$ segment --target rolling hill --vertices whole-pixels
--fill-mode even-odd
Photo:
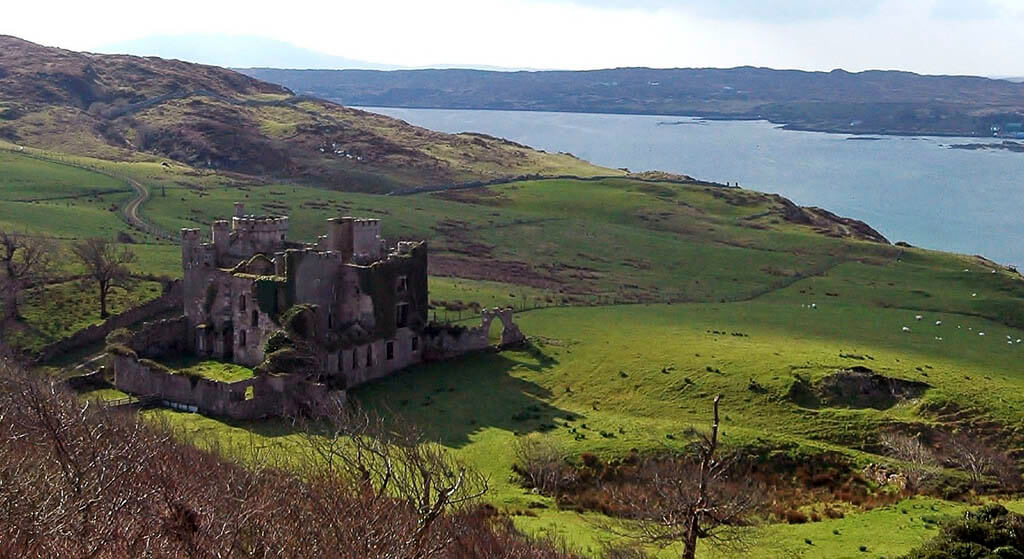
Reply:
[[[480,135],[452,135],[433,132],[390,118],[347,108],[328,101],[293,95],[291,91],[226,69],[158,58],[80,53],[41,46],[9,36],[0,36],[0,139],[27,146],[104,159],[127,161],[166,158],[195,167],[262,177],[288,178],[333,188],[385,192],[406,187],[488,180],[526,175],[592,175],[621,173],[591,165],[566,154],[549,154],[503,140]]]
[[[990,126],[1020,121],[1024,112],[1024,85],[1008,81],[966,76],[931,76],[898,71],[814,72],[747,67],[727,69],[701,68],[675,69],[629,68],[585,71],[492,72],[475,70],[400,70],[396,71],[247,69],[245,73],[298,91],[353,105],[428,108],[528,110],[698,116],[729,119],[765,119],[797,129],[853,133],[964,135],[991,135]]]
[[[126,222],[118,211],[137,196],[125,176],[149,188],[140,213],[162,231],[208,226],[241,200],[258,212],[290,215],[290,237],[311,242],[323,231],[324,219],[344,213],[378,217],[388,239],[426,239],[430,244],[430,304],[436,320],[471,327],[481,306],[515,306],[529,345],[422,366],[351,392],[352,399],[410,424],[492,480],[486,502],[527,534],[560,538],[573,550],[592,558],[605,555],[602,504],[532,490],[515,474],[517,441],[536,440],[553,446],[560,461],[597,475],[639,455],[687,452],[691,426],[707,425],[711,398],[723,394],[722,443],[750,454],[782,490],[748,556],[779,558],[897,557],[933,534],[937,523],[967,506],[951,498],[978,499],[955,468],[934,466],[935,485],[923,496],[868,478],[865,472],[905,466],[879,445],[880,432],[966,432],[1018,460],[1024,447],[1024,376],[1019,367],[1024,335],[1024,284],[1019,273],[984,259],[892,245],[867,225],[767,194],[663,175],[517,180],[490,187],[413,192],[390,196],[342,190],[371,190],[538,172],[588,175],[612,173],[582,162],[482,136],[439,134],[330,103],[294,96],[289,90],[218,68],[154,59],[69,53],[3,37],[0,41],[0,127],[0,228],[56,237],[59,243],[90,237],[127,238],[139,258],[136,273],[180,275],[180,247]],[[140,412],[195,444],[243,461],[258,452],[262,463],[288,468],[318,437],[290,421],[226,422],[168,408]],[[72,264],[66,278],[27,290],[19,343],[48,343],[98,320],[93,291],[78,283]],[[154,296],[159,286],[146,281],[114,302],[119,309]],[[115,400],[125,395],[107,388],[84,396]],[[670,547],[658,557],[680,555]]]

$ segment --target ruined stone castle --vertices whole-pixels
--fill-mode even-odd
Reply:
[[[315,340],[323,350],[320,363],[327,375],[342,375],[346,381],[335,383],[341,386],[353,386],[421,361],[423,349],[421,334],[427,322],[427,248],[424,242],[400,242],[389,251],[380,235],[380,223],[377,219],[333,218],[327,221],[327,234],[311,245],[287,241],[288,218],[247,216],[239,203],[231,220],[213,222],[212,243],[200,243],[199,230],[183,230],[182,259],[184,270],[184,307],[189,333],[189,349],[197,354],[253,367],[265,361],[265,343],[271,334],[281,328],[280,317],[294,305],[315,305]]]
[[[480,327],[467,328],[428,324],[427,243],[399,241],[390,247],[381,237],[379,220],[342,217],[327,219],[327,232],[312,244],[288,241],[288,218],[247,215],[241,203],[236,203],[233,218],[212,223],[212,240],[205,243],[197,229],[182,229],[183,317],[149,325],[113,350],[116,387],[134,394],[157,397],[174,406],[241,419],[310,411],[326,399],[344,397],[345,390],[426,360],[445,358],[490,346],[490,324],[495,318],[503,322],[502,345],[520,342],[524,337],[512,320],[511,309],[486,309]],[[186,378],[145,359],[179,351],[256,368],[255,378],[234,383]]]

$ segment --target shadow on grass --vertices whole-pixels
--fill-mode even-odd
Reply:
[[[553,406],[547,402],[554,396],[549,390],[522,377],[551,368],[558,362],[535,347],[531,347],[525,352],[479,353],[448,361],[412,368],[399,374],[353,391],[350,396],[365,405],[414,424],[430,439],[451,447],[460,447],[469,443],[471,435],[488,428],[497,428],[519,433],[552,430],[567,419],[578,420],[584,417]]]
[[[369,408],[400,421],[409,421],[422,431],[426,439],[451,447],[460,447],[469,443],[472,435],[488,428],[497,428],[519,433],[552,430],[569,418],[575,422],[586,417],[555,407],[546,402],[554,396],[549,390],[521,377],[544,371],[558,364],[557,360],[543,353],[541,349],[532,346],[520,351],[474,353],[457,359],[414,367],[351,391],[350,398]],[[223,421],[227,425],[245,430],[264,438],[290,437],[303,431],[302,423],[283,418],[251,422]]]

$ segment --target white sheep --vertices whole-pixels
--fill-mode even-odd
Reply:
[[[987,335],[983,332],[979,332],[978,336],[979,335],[980,336],[984,336]]]
[[[938,321],[936,321],[935,324],[936,326],[940,326],[942,325],[942,321],[940,320]]]
[[[812,303],[811,306],[812,309],[816,309],[817,307],[818,306],[814,303]]]
[[[974,294],[973,292],[971,296],[973,297],[977,297],[977,293],[975,292]]]
[[[902,330],[904,333],[908,333],[911,331],[909,327],[904,326],[902,329]]]
[[[915,318],[915,320],[920,321],[924,318],[923,317],[922,315],[916,315]]]

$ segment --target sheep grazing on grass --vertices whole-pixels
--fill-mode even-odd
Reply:
[[[902,330],[904,333],[908,333],[911,331],[909,327],[904,326],[902,329]]]
[[[983,332],[979,332],[978,336],[979,335],[980,336],[984,336],[987,335]]]
[[[813,309],[816,309],[817,307],[818,306],[814,303],[813,303],[809,306]]]
[[[924,318],[923,317],[922,315],[916,315],[915,318],[915,320],[920,321]]]
[[[941,320],[940,321],[936,321],[935,324],[937,326],[941,326],[943,324]]]
[[[973,297],[977,297],[977,293],[972,293],[971,297],[972,296]]]

